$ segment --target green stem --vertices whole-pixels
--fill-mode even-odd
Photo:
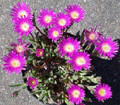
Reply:
[[[36,26],[35,26],[38,31],[43,35],[45,34]]]
[[[30,34],[32,37],[35,42],[35,38],[31,32]]]
[[[67,39],[67,32],[71,27],[74,23],[70,23],[72,24],[68,27],[67,28],[65,31],[65,36]]]

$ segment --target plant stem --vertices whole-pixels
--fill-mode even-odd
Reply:
[[[35,38],[32,34],[31,32],[30,34],[32,37],[35,42]]]
[[[70,23],[72,24],[68,27],[67,28],[65,31],[65,36],[67,39],[67,32],[71,27],[74,23]]]
[[[35,26],[38,31],[43,35],[45,34],[36,26]]]
[[[66,29],[65,34],[65,38],[67,38],[67,30],[69,29]]]

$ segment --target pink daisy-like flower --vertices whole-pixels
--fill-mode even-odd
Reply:
[[[102,34],[100,34],[100,33],[96,31],[97,25],[95,29],[91,28],[91,31],[86,30],[86,28],[84,31],[86,40],[85,38],[85,40],[88,41],[90,42],[88,43],[96,43],[99,38]]]
[[[91,64],[90,60],[91,62],[90,55],[85,52],[77,52],[73,54],[74,55],[70,57],[70,60],[68,60],[68,63],[72,66],[73,70],[78,71],[82,70],[83,69],[87,70],[90,69],[91,65]]]
[[[53,27],[49,29],[48,32],[48,38],[51,39],[53,39],[51,40],[56,42],[61,36],[61,29],[56,27]]]
[[[100,37],[99,40],[100,41],[96,43],[96,49],[100,55],[101,56],[105,57],[109,57],[111,59],[117,54],[119,46],[118,48],[118,46],[117,42],[114,41],[110,38],[112,37],[105,38],[107,37]]]
[[[21,39],[19,39],[18,38],[17,43],[12,42],[11,45],[12,46],[15,48],[13,49],[16,53],[20,54],[24,54],[24,52],[29,48],[26,48],[30,45]]]
[[[56,26],[62,29],[63,28],[65,28],[69,26],[71,22],[70,19],[71,18],[67,15],[63,13],[58,13],[56,16],[55,22],[55,26]]]
[[[30,33],[31,33],[34,27],[33,28],[33,24],[29,19],[25,18],[23,18],[19,19],[18,21],[16,21],[14,30],[18,33],[19,33],[19,35],[20,37],[24,35],[28,36],[29,34]]]
[[[71,55],[72,57],[72,54],[78,50],[79,48],[80,50],[80,42],[76,40],[78,39],[74,39],[70,37],[66,39],[64,37],[63,39],[58,45],[58,53],[62,56],[66,55],[70,57]]]
[[[16,7],[15,5],[12,9],[11,14],[13,22],[14,22],[19,19],[22,18],[26,18],[31,19],[32,17],[31,13],[31,9],[28,7],[30,6],[25,3],[27,2],[22,2],[20,5],[20,2],[18,2]]]
[[[80,5],[77,5],[73,4],[68,6],[67,7],[65,10],[67,13],[71,18],[72,22],[78,22],[84,18],[85,12]]]
[[[80,87],[76,85],[73,85],[67,90],[69,101],[73,103],[78,104],[82,103],[82,101],[85,96],[85,91]]]
[[[108,99],[112,97],[111,87],[106,84],[98,84],[100,85],[96,86],[96,88],[94,92],[96,97],[99,101],[102,101]]]
[[[55,13],[53,13],[53,10],[43,9],[41,9],[38,17],[38,21],[39,25],[45,27],[46,28],[51,25],[52,25],[54,21]]]
[[[43,56],[44,53],[44,49],[37,49],[36,52],[36,56],[39,57]]]
[[[37,78],[29,77],[27,79],[27,84],[26,82],[27,86],[29,86],[33,89],[35,89],[38,84],[38,82]]]
[[[25,70],[25,68],[24,68],[26,65],[26,60],[24,56],[17,54],[13,51],[12,50],[9,54],[4,56],[3,59],[4,62],[3,67],[5,68],[2,68],[8,72],[8,73],[12,73],[15,72],[16,74],[21,72],[21,70]]]

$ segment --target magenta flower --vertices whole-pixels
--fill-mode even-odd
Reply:
[[[85,52],[77,52],[73,54],[74,55],[70,57],[70,60],[68,60],[68,63],[72,66],[73,70],[78,71],[82,70],[83,69],[87,70],[90,69],[91,65],[91,64],[90,60],[91,62],[90,55]]]
[[[45,27],[46,28],[51,25],[53,24],[55,15],[53,12],[53,10],[43,9],[41,9],[38,17],[38,21],[39,25]]]
[[[26,60],[24,56],[14,53],[16,52],[11,51],[9,54],[4,56],[3,59],[4,62],[3,67],[5,68],[2,68],[8,72],[8,73],[12,73],[15,72],[16,74],[21,72],[21,70],[25,70],[25,68],[24,68],[26,65]]]
[[[105,38],[107,37],[100,37],[99,40],[100,41],[96,43],[96,49],[100,55],[101,56],[105,57],[109,57],[111,59],[117,54],[118,50],[118,46],[117,42],[114,41],[110,38],[112,37]]]
[[[82,103],[82,101],[85,96],[85,91],[80,87],[76,85],[73,85],[67,90],[69,101],[73,103],[78,104]]]
[[[29,19],[25,18],[26,19],[22,18],[20,19],[17,21],[16,21],[14,30],[18,33],[19,33],[19,35],[20,37],[24,35],[28,36],[32,31],[34,27],[33,28],[33,24]]]
[[[78,5],[73,4],[68,6],[67,7],[65,10],[70,17],[73,23],[74,22],[80,22],[78,21],[83,20],[85,13],[85,12],[82,8],[82,7]]]
[[[67,15],[63,13],[58,13],[56,16],[55,22],[55,26],[56,26],[62,29],[63,28],[65,28],[69,26],[71,22],[70,19],[71,18]]]
[[[36,52],[36,56],[39,57],[43,56],[44,53],[44,49],[37,49]]]
[[[79,104],[82,105],[86,105],[83,103]]]
[[[33,89],[35,89],[38,84],[38,82],[37,78],[28,77],[27,80],[27,84],[26,82],[27,86],[29,86]]]
[[[53,27],[49,29],[48,32],[48,38],[51,39],[53,39],[51,40],[56,42],[61,36],[61,29],[56,27]]]
[[[12,9],[11,14],[13,22],[14,22],[19,19],[22,18],[26,18],[31,19],[32,17],[31,13],[31,9],[28,7],[30,6],[25,3],[27,2],[22,2],[20,5],[20,2],[18,2],[16,7],[15,5]]]
[[[95,29],[91,28],[91,31],[85,30],[87,29],[84,30],[85,36],[85,40],[88,41],[90,42],[88,43],[96,43],[97,41],[98,39],[99,41],[99,37],[103,34],[100,34],[100,33],[96,31],[97,25]]]
[[[100,85],[96,86],[96,88],[94,92],[96,97],[99,101],[102,101],[108,99],[112,97],[111,87],[110,87],[106,84],[98,84]]]
[[[15,48],[13,49],[16,53],[20,54],[24,54],[24,53],[28,48],[29,44],[22,40],[23,39],[19,39],[18,38],[17,43],[12,42],[11,45],[12,46]]]
[[[74,52],[76,52],[79,48],[80,50],[80,42],[76,40],[78,39],[74,39],[70,37],[66,39],[64,37],[63,39],[58,45],[58,53],[62,56],[67,55],[68,56],[72,56]]]

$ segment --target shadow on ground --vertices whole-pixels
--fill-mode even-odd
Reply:
[[[103,103],[102,102],[98,102],[98,100],[92,95],[89,96],[92,97],[93,102],[91,103],[86,103],[86,105],[120,105],[120,48],[119,46],[119,51],[118,53],[113,59],[108,61],[109,60],[105,60],[98,58],[94,57],[93,60],[94,58],[94,62],[91,62],[95,65],[94,74],[95,72],[97,76],[101,76],[102,78],[102,83],[105,83],[109,85],[110,86],[111,86],[113,94],[111,99],[107,100]],[[120,46],[120,39],[115,40],[119,43]]]

